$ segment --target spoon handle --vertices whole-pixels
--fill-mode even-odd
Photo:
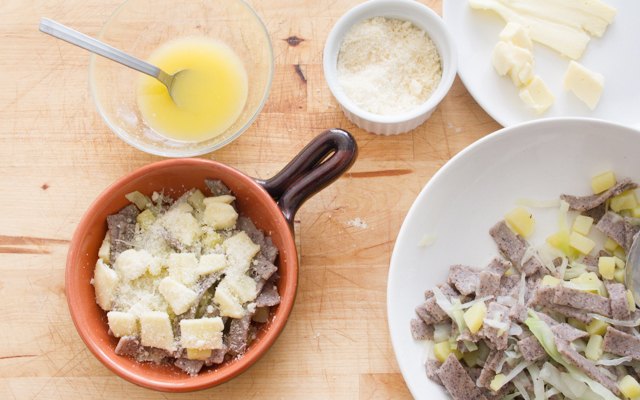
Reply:
[[[160,80],[164,83],[166,78],[170,76],[160,69],[150,64],[102,42],[48,18],[42,18],[39,27],[40,31],[48,34],[97,54]]]

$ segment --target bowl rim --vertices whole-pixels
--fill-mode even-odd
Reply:
[[[284,329],[295,302],[299,273],[299,259],[292,230],[277,204],[262,186],[250,177],[232,167],[216,161],[193,158],[179,158],[160,161],[143,166],[121,177],[102,191],[85,211],[75,230],[70,243],[65,266],[65,292],[70,315],[77,332],[91,353],[106,367],[120,377],[139,386],[165,392],[186,392],[206,389],[226,382],[242,373],[253,365],[268,351]],[[288,268],[288,285],[282,292],[281,301],[276,314],[269,325],[268,330],[258,342],[251,346],[249,351],[222,373],[215,371],[209,374],[192,377],[186,382],[174,382],[160,381],[147,377],[142,373],[123,366],[115,357],[122,357],[107,351],[109,344],[101,344],[91,339],[90,328],[79,319],[78,312],[85,303],[75,289],[81,284],[73,278],[73,274],[78,267],[77,260],[80,256],[80,244],[86,233],[92,229],[94,225],[89,224],[92,213],[103,205],[110,203],[122,186],[153,171],[173,168],[177,166],[214,166],[222,169],[225,174],[229,174],[230,179],[238,179],[255,189],[256,194],[269,199],[268,206],[277,217],[276,226],[292,249],[290,260],[292,268]]]
[[[174,149],[169,149],[149,148],[135,140],[135,136],[129,135],[126,130],[121,128],[108,117],[101,103],[98,99],[95,74],[97,55],[91,53],[89,64],[89,90],[94,104],[100,116],[110,130],[126,143],[137,149],[147,153],[159,156],[172,158],[193,157],[209,153],[219,149],[227,145],[236,139],[250,127],[258,117],[266,104],[270,94],[275,72],[275,61],[272,41],[267,28],[264,22],[253,7],[245,0],[235,0],[243,5],[254,16],[266,39],[269,55],[269,71],[267,81],[259,105],[255,110],[253,114],[242,127],[233,134],[224,140],[207,147],[191,149],[182,149],[178,147]],[[111,23],[125,8],[129,4],[137,0],[126,0],[116,8],[101,28],[97,37],[99,40],[103,40],[103,36]]]
[[[370,0],[352,8],[339,18],[331,30],[326,40],[323,52],[323,67],[325,78],[331,92],[341,106],[351,113],[370,122],[384,124],[396,124],[406,122],[420,117],[435,109],[448,93],[457,75],[458,56],[453,38],[443,20],[437,13],[427,6],[414,0]],[[420,28],[425,30],[438,49],[441,60],[442,70],[442,76],[436,88],[425,102],[403,113],[391,115],[383,115],[372,113],[361,108],[345,94],[337,79],[337,67],[336,63],[341,44],[344,36],[353,25],[368,17],[370,11],[378,9],[374,14],[378,16],[389,16],[384,10],[399,7],[409,9],[417,15],[416,19],[424,19],[442,33],[443,41],[437,42],[429,29]],[[450,67],[445,69],[445,56],[448,60]],[[391,15],[392,18],[404,18]]]

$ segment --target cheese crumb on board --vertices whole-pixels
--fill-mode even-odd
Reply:
[[[337,74],[338,80],[346,95],[361,108],[369,112],[380,115],[392,115],[406,112],[425,102],[436,88],[442,77],[442,69],[440,56],[436,47],[426,32],[408,21],[382,17],[374,17],[355,24],[346,35],[340,47],[337,64]]]
[[[590,70],[581,64],[571,60],[564,77],[564,88],[572,92],[593,111],[595,109],[600,99],[604,86],[604,79],[603,75]]]

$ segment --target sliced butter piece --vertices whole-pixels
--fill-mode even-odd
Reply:
[[[246,314],[242,306],[239,302],[237,298],[232,294],[228,287],[221,282],[216,289],[214,297],[214,301],[219,307],[221,316],[228,316],[232,318],[241,318]]]
[[[500,41],[495,45],[492,55],[492,63],[499,75],[503,76],[509,74],[515,86],[521,86],[530,82],[533,77],[533,67],[534,63],[533,54],[527,49],[514,45],[513,43]]]
[[[205,224],[210,226],[214,229],[225,229],[232,228],[237,221],[238,215],[234,208],[227,203],[214,201],[206,201],[211,198],[206,198],[204,201],[206,207],[202,219]]]
[[[212,203],[221,203],[230,204],[236,199],[234,196],[228,195],[219,195],[221,196],[217,196],[205,198],[203,200],[204,205],[206,206]]]
[[[201,256],[199,262],[198,266],[196,270],[196,274],[200,276],[222,271],[227,267],[227,263],[226,258],[223,254],[206,254]]]
[[[179,315],[187,311],[195,301],[198,295],[192,290],[186,287],[186,286],[170,277],[165,277],[160,283],[158,289],[169,304],[176,315]]]
[[[544,113],[554,102],[555,98],[545,83],[541,80],[539,76],[535,76],[530,83],[521,89],[519,93],[520,98],[531,108],[538,114]]]
[[[222,348],[223,344],[222,339],[222,332],[224,325],[220,317],[213,317],[215,318],[185,319],[180,321],[180,337],[182,347],[186,348],[202,350],[209,349],[217,349]]]
[[[148,270],[154,270],[154,264],[157,262],[153,256],[145,250],[128,249],[119,254],[114,264],[114,269],[124,281],[128,281],[136,279],[143,275]]]
[[[160,348],[169,351],[176,351],[176,346],[174,340],[173,332],[168,314],[166,312],[152,311],[140,314],[141,341],[142,345]]]
[[[581,29],[529,15],[523,14],[504,4],[497,0],[469,0],[469,5],[475,9],[491,10],[497,13],[507,22],[515,22],[521,25],[528,27],[531,39],[552,49],[572,59],[579,59],[582,55],[590,39],[589,35]]]
[[[241,231],[223,242],[223,247],[227,257],[227,261],[229,265],[230,272],[240,274],[246,272],[250,265],[251,260],[253,259],[260,250],[260,246],[254,243],[245,232]]]
[[[195,253],[171,253],[167,259],[167,263],[169,271],[169,276],[187,286],[194,284],[197,279],[197,270],[199,262]]]
[[[583,65],[572,60],[570,62],[564,77],[564,88],[571,91],[592,110],[596,107],[600,99],[604,86],[604,79],[603,75],[592,71],[583,66]]]
[[[130,313],[124,312],[115,311],[111,311],[107,313],[108,324],[112,334],[116,337],[128,336],[137,335],[138,331],[137,323],[137,319],[135,315]]]
[[[111,310],[113,301],[115,297],[116,289],[120,280],[118,274],[104,263],[102,259],[99,259],[96,264],[93,282],[96,294],[96,302],[103,310],[107,311]]]
[[[248,276],[244,274],[237,275],[236,273],[232,275],[227,275],[224,279],[225,283],[233,294],[237,297],[240,303],[244,303],[255,300],[257,296],[257,286],[255,280]]]
[[[517,46],[522,48],[531,50],[533,46],[530,36],[528,28],[516,22],[508,22],[504,29],[500,32],[499,37],[502,41],[511,43]]]

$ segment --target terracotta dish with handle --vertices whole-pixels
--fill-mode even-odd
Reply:
[[[347,131],[332,129],[324,132],[314,139],[280,172],[270,179],[264,180],[254,179],[231,167],[217,162],[200,159],[176,159],[157,162],[141,168],[125,176],[106,189],[87,210],[74,233],[67,258],[65,288],[70,312],[78,333],[89,349],[102,363],[119,376],[138,385],[157,390],[171,392],[184,392],[208,388],[226,382],[249,368],[268,350],[284,327],[293,305],[296,293],[298,276],[298,258],[294,240],[293,222],[296,212],[305,200],[337,179],[353,164],[357,155],[357,143]],[[148,195],[155,191],[163,191],[175,198],[193,187],[205,191],[205,178],[221,179],[235,194],[239,213],[249,217],[257,227],[269,235],[279,250],[278,264],[280,277],[278,285],[281,303],[273,309],[269,319],[242,357],[201,371],[199,375],[192,377],[172,366],[143,363],[115,354],[117,339],[109,335],[106,315],[96,303],[94,289],[91,282],[99,248],[107,230],[106,217],[117,212],[128,203],[124,195],[136,190]]]

